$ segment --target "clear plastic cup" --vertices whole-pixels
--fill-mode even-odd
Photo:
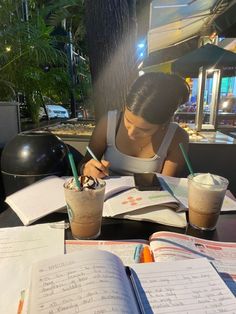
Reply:
[[[188,197],[189,217],[189,221],[190,225],[197,229],[206,230],[215,230],[216,226],[221,209],[229,181],[223,177],[215,175],[212,175],[218,183],[216,184],[208,184],[201,182],[196,181],[197,176],[204,175],[201,173],[197,173],[194,175],[188,175]]]
[[[104,200],[105,188],[105,181],[99,179],[100,186],[96,189],[91,189],[79,190],[71,189],[67,188],[67,182],[65,182],[64,187],[65,199],[67,204],[67,208],[70,224],[72,234],[75,239],[95,239],[100,235],[101,229],[102,216]]]

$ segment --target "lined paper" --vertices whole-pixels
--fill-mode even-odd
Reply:
[[[47,258],[64,253],[64,229],[51,228],[49,224],[34,225],[36,226],[24,227],[0,228],[0,274],[1,282],[0,305],[0,313],[14,314],[17,313],[17,308],[21,290],[28,288],[30,279],[30,268],[32,263],[42,259],[43,258]]]
[[[133,265],[133,269],[138,278],[136,278],[137,283],[146,313],[170,314],[175,313],[213,314],[216,313],[236,313],[236,300],[233,295],[221,279],[216,271],[207,259],[194,259],[190,260],[177,261],[173,262],[141,264]]]
[[[134,256],[135,249],[138,243],[139,244],[148,245],[148,242],[144,240],[140,240],[126,241],[108,241],[88,240],[67,240],[65,241],[66,249],[66,254],[84,250],[93,249],[98,249],[110,252],[118,256],[122,260],[123,264],[127,266],[131,265],[135,263]]]
[[[154,255],[155,261],[162,262],[204,257],[211,261],[213,265],[219,273],[224,281],[230,289],[232,293],[236,296],[236,243],[212,241],[181,234],[170,232],[157,232],[152,235],[150,239],[150,246]]]
[[[29,313],[39,314],[91,313],[89,314],[102,313],[102,314],[109,313],[138,313],[134,297],[122,263],[118,257],[108,252],[97,250],[88,250],[86,251],[73,253],[36,264],[32,272],[32,282],[29,307]]]

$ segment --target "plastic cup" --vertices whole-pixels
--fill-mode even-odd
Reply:
[[[100,235],[101,229],[102,216],[104,200],[105,186],[105,181],[99,179],[100,187],[96,189],[75,190],[67,188],[67,182],[65,182],[64,187],[65,199],[67,204],[67,208],[71,230],[72,234],[75,239],[80,239],[84,240],[89,239],[96,239]]]
[[[215,230],[216,226],[221,209],[228,184],[229,183],[227,179],[216,175],[213,175],[219,183],[217,184],[206,184],[203,182],[195,182],[197,176],[203,174],[197,173],[194,175],[188,175],[188,197],[189,217],[189,221],[190,225],[197,229],[206,230]]]

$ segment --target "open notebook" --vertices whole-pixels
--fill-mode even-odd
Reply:
[[[222,242],[207,240],[187,235],[171,232],[161,231],[152,234],[149,238],[149,241],[140,239],[118,241],[80,240],[66,240],[66,253],[70,253],[84,250],[94,248],[108,251],[120,257],[125,266],[129,266],[136,262],[135,255],[136,247],[142,245],[143,248],[147,246],[152,253],[154,262],[162,262],[204,257],[210,261],[219,273],[221,277],[236,297],[236,243]],[[140,260],[143,262],[141,252]]]
[[[136,314],[141,312],[146,314],[157,313],[207,313],[211,311],[218,313],[228,312],[233,313],[236,309],[236,300],[210,263],[205,259],[198,259],[173,262],[159,263],[136,264],[126,268],[117,256],[109,252],[97,250],[87,250],[42,261],[33,265],[31,276],[31,282],[29,294],[28,313],[36,314],[41,313],[128,313]]]
[[[45,216],[49,214],[66,208],[66,203],[65,203],[63,186],[65,179],[60,177],[54,176],[49,176],[26,187],[14,193],[7,197],[5,201],[15,212],[22,221],[24,225],[28,225]]]

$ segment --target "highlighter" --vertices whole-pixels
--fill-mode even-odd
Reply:
[[[145,246],[142,251],[141,262],[144,263],[154,262],[153,255],[148,246]]]
[[[142,244],[138,244],[135,248],[134,256],[134,260],[137,264],[138,263],[141,261],[141,255],[143,250],[143,246]]]

